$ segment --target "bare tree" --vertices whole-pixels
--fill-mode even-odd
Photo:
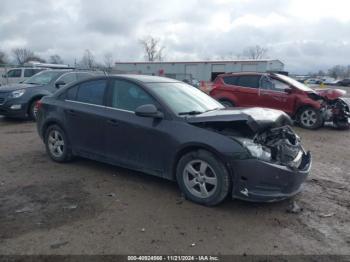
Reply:
[[[255,60],[261,59],[265,57],[268,51],[268,49],[260,46],[258,45],[254,46],[252,46],[245,49],[244,54],[246,56],[250,59]]]
[[[7,62],[7,57],[6,53],[0,50],[0,64],[6,64]]]
[[[108,52],[109,53],[105,53],[104,58],[104,65],[107,71],[111,71],[111,70],[113,66],[113,54]]]
[[[46,60],[34,54],[34,55],[27,57],[27,59],[25,59],[24,63],[31,61],[43,63],[47,62],[46,61]]]
[[[88,69],[91,69],[95,67],[96,65],[95,59],[93,54],[92,53],[89,49],[86,49],[84,54],[82,58],[80,63],[81,65],[82,66]]]
[[[340,78],[344,78],[348,76],[349,72],[348,68],[344,66],[339,65],[335,65],[337,66],[334,66],[328,70],[328,74],[332,77],[336,79]]]
[[[34,52],[28,49],[24,48],[16,48],[12,50],[12,53],[14,57],[16,63],[20,65],[24,64],[25,62],[29,61],[28,59],[32,57],[34,57]]]
[[[160,40],[151,36],[147,36],[140,40],[140,44],[141,44],[144,50],[145,54],[145,59],[148,61],[162,61],[164,58],[163,52],[165,47],[160,45]]]
[[[64,62],[60,56],[56,54],[55,55],[51,55],[49,61],[50,63],[55,64],[63,64]]]

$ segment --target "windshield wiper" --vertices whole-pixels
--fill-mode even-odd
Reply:
[[[182,112],[178,113],[178,115],[194,115],[201,114],[204,112],[200,111],[192,110],[194,111]]]
[[[215,111],[221,109],[219,107],[217,108],[215,108],[204,111],[206,112]]]

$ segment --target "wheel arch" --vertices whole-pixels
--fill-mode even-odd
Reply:
[[[231,169],[227,162],[225,160],[223,156],[215,149],[207,145],[203,144],[190,144],[186,145],[181,148],[176,152],[175,157],[172,163],[171,170],[171,178],[172,180],[176,181],[176,172],[177,166],[182,156],[183,156],[188,153],[193,151],[204,150],[209,152],[213,154],[218,160],[222,162],[227,169],[227,170],[230,175],[232,174]]]
[[[34,96],[29,100],[29,101],[27,105],[26,113],[28,114],[30,113],[29,110],[31,109],[31,105],[34,101],[39,100],[46,95],[41,94],[38,94]]]

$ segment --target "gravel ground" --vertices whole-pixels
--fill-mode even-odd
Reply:
[[[0,254],[259,254],[350,254],[350,162],[350,132],[323,128],[317,131],[309,131],[296,128],[303,141],[306,148],[312,151],[314,161],[312,171],[305,185],[304,191],[293,199],[303,210],[296,214],[286,212],[292,200],[269,204],[257,204],[229,199],[218,207],[210,208],[194,204],[182,199],[176,184],[128,170],[83,159],[78,159],[68,164],[58,164],[51,161],[45,152],[44,145],[38,137],[34,123],[17,121],[0,118]]]

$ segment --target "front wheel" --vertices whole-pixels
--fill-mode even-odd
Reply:
[[[323,121],[320,113],[319,110],[309,107],[303,109],[302,110],[299,114],[299,116],[298,121],[301,127],[308,129],[316,129],[322,126],[323,125]]]
[[[230,177],[226,168],[222,162],[209,152],[202,150],[197,151],[193,151],[184,155],[180,160],[178,164],[176,173],[177,181],[182,192],[183,192],[187,199],[197,203],[209,206],[219,205],[228,195],[230,188]]]
[[[346,130],[350,129],[350,124],[348,120],[349,119],[344,119],[342,120],[334,120],[333,123],[335,127],[336,128],[340,130]]]

